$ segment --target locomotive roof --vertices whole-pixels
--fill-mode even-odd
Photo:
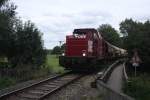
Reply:
[[[85,33],[90,31],[93,32],[97,32],[97,30],[93,28],[82,28],[80,29],[74,29],[74,32],[72,33],[75,33],[84,34],[82,33],[87,34]]]

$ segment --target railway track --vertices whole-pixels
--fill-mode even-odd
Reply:
[[[68,73],[64,73],[66,74],[61,75],[51,78],[47,79],[31,85],[24,88],[13,91],[9,93],[5,94],[1,96],[0,95],[0,100],[42,100],[51,95],[55,93],[64,87],[76,81],[85,75],[81,74],[74,74],[70,72]]]

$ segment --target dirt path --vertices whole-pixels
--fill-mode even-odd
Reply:
[[[110,77],[111,78],[109,78],[107,83],[109,87],[118,92],[123,92],[121,91],[122,87],[122,80],[123,72],[123,68],[122,64],[121,64],[117,66],[112,73]]]

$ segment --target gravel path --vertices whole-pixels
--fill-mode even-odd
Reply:
[[[109,87],[118,92],[123,92],[121,91],[122,87],[122,83],[123,71],[123,65],[121,64],[117,66],[112,73],[110,77],[111,78],[109,78],[107,83]]]
[[[45,100],[101,100],[100,94],[98,90],[90,87],[90,83],[95,79],[93,75],[88,75],[90,76],[87,76],[83,78],[82,78],[78,81],[70,85],[65,88],[64,88],[55,94],[51,95],[48,99]]]

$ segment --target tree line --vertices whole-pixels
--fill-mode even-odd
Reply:
[[[28,21],[24,22],[16,15],[16,11],[15,11],[17,7],[15,4],[8,0],[1,0],[0,3],[0,57],[3,58],[7,58],[8,62],[11,66],[12,67],[18,67],[22,65],[35,65],[37,68],[45,62],[46,53],[43,47],[42,33],[39,30],[31,21]]]

